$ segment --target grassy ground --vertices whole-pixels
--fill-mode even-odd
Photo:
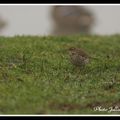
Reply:
[[[86,36],[82,35],[82,36],[53,37],[49,36],[46,37],[30,36],[0,37],[0,114],[36,114],[34,115],[43,114],[120,114],[120,108],[118,111],[118,107],[120,107],[120,35],[106,36]],[[68,54],[67,50],[70,46],[74,46],[83,48],[87,52],[92,56],[96,57],[100,60],[93,60],[82,70],[77,69],[70,63]],[[116,111],[110,111],[110,109],[115,107]],[[99,105],[99,110],[95,110]]]

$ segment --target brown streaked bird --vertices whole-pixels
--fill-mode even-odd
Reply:
[[[79,48],[78,48],[73,47],[69,48],[69,53],[71,61],[72,64],[79,67],[83,67],[84,66],[88,63],[89,63],[89,61],[91,57],[83,50]]]

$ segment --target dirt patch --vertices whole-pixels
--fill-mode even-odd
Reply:
[[[69,111],[79,109],[81,109],[81,105],[80,104],[76,104],[64,103],[57,103],[53,102],[49,104],[49,106],[51,109],[55,109],[63,111]]]

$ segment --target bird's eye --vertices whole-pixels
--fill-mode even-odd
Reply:
[[[72,56],[73,55],[76,53],[72,52]]]

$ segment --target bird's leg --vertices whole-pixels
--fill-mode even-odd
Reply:
[[[79,74],[81,73],[82,69],[82,68],[77,66],[76,69],[76,73]]]

